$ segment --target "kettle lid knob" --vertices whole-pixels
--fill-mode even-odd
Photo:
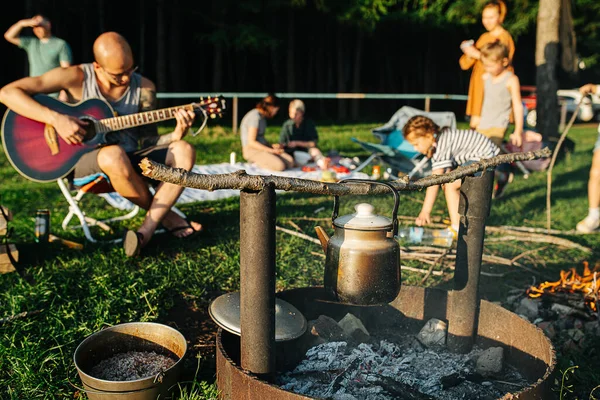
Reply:
[[[374,207],[371,204],[367,203],[360,203],[355,206],[356,213],[356,217],[359,218],[369,218],[373,216]]]

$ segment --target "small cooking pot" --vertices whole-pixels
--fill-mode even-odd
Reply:
[[[387,186],[395,197],[392,219],[374,214],[374,207],[366,202],[355,205],[355,213],[338,217],[339,205],[339,196],[334,196],[334,208],[332,218],[334,233],[331,239],[322,227],[315,227],[316,231],[326,255],[324,277],[324,288],[339,301],[350,304],[365,305],[373,305],[389,303],[396,298],[400,290],[401,277],[400,262],[400,247],[395,238],[398,230],[397,214],[399,205],[399,193],[390,183],[366,180],[347,179],[339,182],[376,184]]]

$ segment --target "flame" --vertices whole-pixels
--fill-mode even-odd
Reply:
[[[531,286],[527,291],[529,298],[537,298],[547,293],[556,293],[560,292],[567,293],[582,293],[584,296],[584,302],[592,311],[597,312],[600,293],[600,266],[596,266],[593,270],[590,270],[588,262],[584,260],[584,270],[582,275],[579,275],[574,267],[567,270],[560,271],[560,279],[554,282],[544,282],[536,286]]]

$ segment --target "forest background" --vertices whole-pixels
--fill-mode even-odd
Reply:
[[[0,29],[7,29],[17,20],[41,13],[51,19],[54,34],[68,41],[72,48],[74,63],[92,62],[92,43],[101,32],[113,30],[123,34],[132,45],[136,62],[141,72],[156,83],[159,92],[277,92],[326,93],[345,92],[466,94],[471,73],[458,68],[461,40],[477,39],[484,30],[480,19],[482,2],[478,0],[224,0],[217,1],[166,0],[25,0],[14,4],[0,14]],[[559,88],[574,88],[584,83],[600,81],[600,3],[596,0],[570,0],[577,43],[577,55],[586,67],[574,73],[559,72]],[[523,85],[536,85],[535,44],[539,2],[532,0],[507,0],[508,14],[505,25],[516,41],[514,68]],[[343,123],[350,120],[385,120],[404,103],[423,108],[423,101],[339,100],[308,100],[308,108],[313,118]],[[27,74],[27,59],[24,51],[2,40],[0,44],[0,86]],[[436,101],[431,109],[454,111],[461,121],[464,117],[464,101]],[[241,101],[240,109],[253,107],[255,98]],[[184,100],[173,100],[177,105]]]

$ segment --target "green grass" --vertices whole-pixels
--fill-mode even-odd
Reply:
[[[75,348],[85,337],[107,326],[130,321],[155,321],[176,326],[191,342],[177,399],[213,398],[217,392],[214,383],[214,362],[206,345],[212,343],[212,327],[206,309],[211,300],[222,293],[239,290],[239,206],[237,198],[181,206],[188,216],[205,224],[209,232],[191,241],[180,241],[163,235],[155,237],[140,259],[127,259],[119,246],[86,243],[84,250],[79,251],[53,245],[42,250],[33,240],[35,209],[50,208],[53,233],[61,237],[84,243],[81,231],[63,231],[59,226],[67,211],[67,205],[55,184],[38,184],[25,180],[14,171],[2,151],[0,155],[0,203],[9,207],[14,213],[12,241],[17,243],[25,268],[24,272],[0,275],[0,318],[26,311],[42,310],[39,314],[0,325],[0,399],[72,398],[80,384],[72,359]],[[576,143],[576,150],[555,166],[553,190],[553,229],[571,229],[587,212],[586,187],[593,144],[596,138],[595,127],[574,127],[569,135]],[[545,226],[546,173],[538,171],[525,180],[518,174],[502,199],[494,201],[488,225],[508,225]],[[277,290],[322,284],[323,258],[310,252],[321,252],[318,245],[277,232]],[[592,255],[552,246],[521,262],[542,272],[542,279],[557,279],[559,270],[574,266],[580,268],[584,259],[594,266],[600,254],[598,234],[568,238],[595,250]],[[585,353],[563,353],[558,345],[559,369],[565,370],[573,364],[580,367],[568,378],[574,392],[563,398],[588,398],[590,391],[600,383],[598,343],[591,343]],[[198,163],[228,162],[231,150],[241,159],[240,139],[227,128],[213,127],[188,140],[196,146]],[[320,126],[321,148],[327,150],[334,148],[344,155],[364,158],[368,155],[349,138],[374,141],[370,129],[377,125]],[[290,227],[283,218],[297,216],[330,217],[332,197],[287,193],[277,196],[278,225]],[[532,282],[532,274],[516,268],[484,264],[484,271],[507,273],[504,278],[481,277],[481,295],[488,300],[503,302],[512,287],[524,288]],[[486,244],[486,253],[512,258],[525,250],[542,247],[539,243],[504,242]],[[417,216],[424,192],[402,194],[400,214]],[[100,217],[112,216],[114,211],[100,198],[90,198],[88,209],[95,209]],[[139,226],[144,216],[115,226],[115,233],[94,232],[102,238],[116,237],[122,228]],[[391,210],[391,197],[383,196],[370,199],[379,213],[386,214]],[[448,278],[433,276],[424,285],[450,288]],[[423,275],[403,272],[403,284],[419,285]],[[342,199],[341,213],[349,213],[359,197]],[[315,221],[294,220],[307,233],[313,235]],[[441,195],[434,210],[434,215],[447,216],[445,203]],[[276,141],[277,128],[271,127],[266,137]],[[322,206],[324,211],[313,213]],[[405,262],[416,267],[420,264]]]

